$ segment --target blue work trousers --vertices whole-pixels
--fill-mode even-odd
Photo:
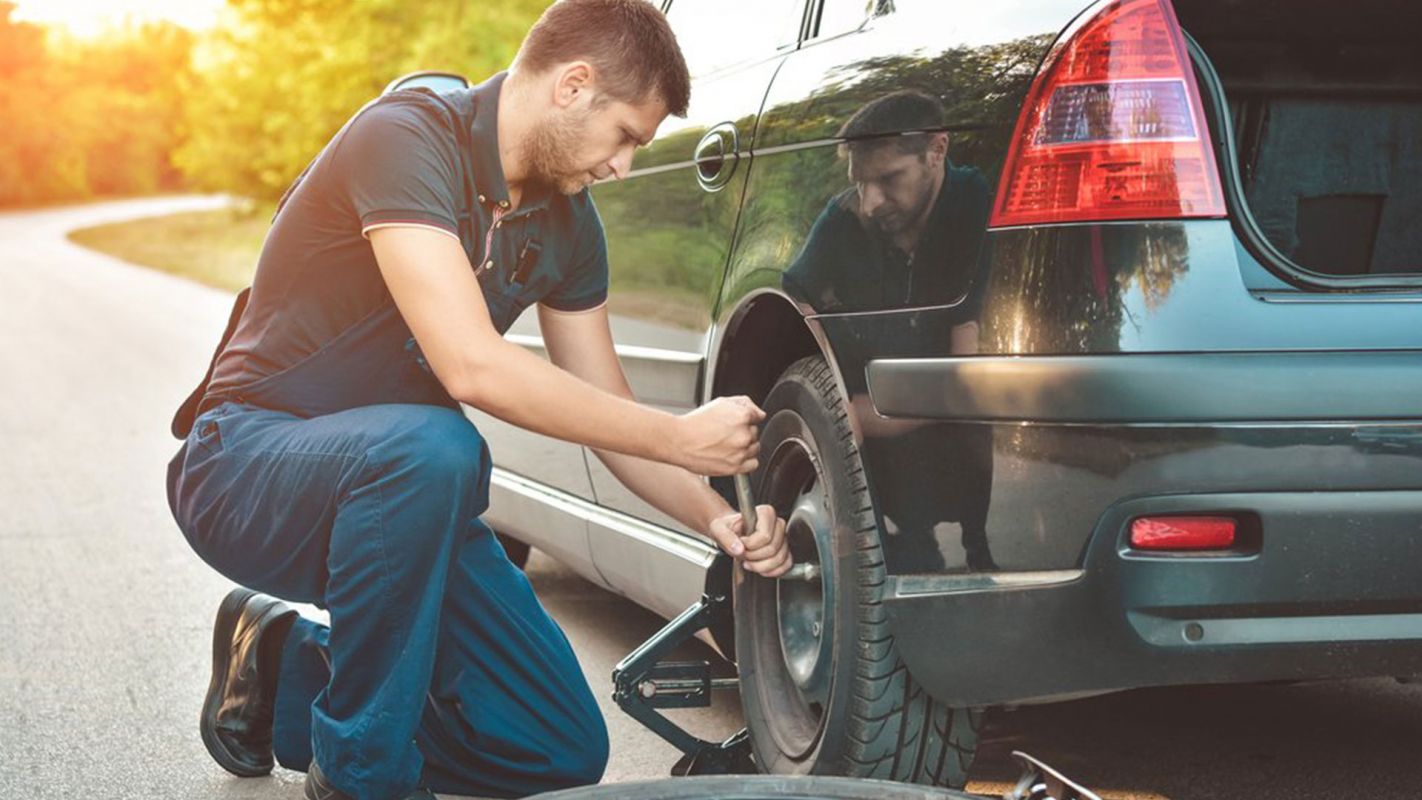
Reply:
[[[605,767],[609,747],[604,721],[567,639],[479,516],[487,507],[491,458],[481,435],[462,414],[446,407],[408,404],[369,405],[309,419],[228,401],[202,414],[170,469],[169,492],[175,517],[199,557],[236,583],[289,600],[313,603],[330,610],[330,628],[302,619],[294,624],[282,650],[275,711],[274,745],[279,764],[304,771],[314,757],[337,788],[361,800],[385,800],[402,796],[418,784],[445,793],[510,797],[598,781]]]

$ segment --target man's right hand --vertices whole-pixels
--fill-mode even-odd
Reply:
[[[756,427],[767,415],[746,396],[718,398],[677,419],[677,436],[671,444],[676,449],[670,454],[672,462],[696,474],[714,476],[748,473],[757,468],[759,447]]]

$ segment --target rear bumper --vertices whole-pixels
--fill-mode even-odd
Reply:
[[[867,365],[867,385],[875,410],[886,417],[975,421],[1116,424],[1212,424],[1248,422],[1414,420],[1419,415],[1414,399],[1422,393],[1422,352],[1413,350],[1383,351],[1139,353],[1106,355],[877,359]]]
[[[953,705],[979,706],[1149,686],[1422,673],[1422,491],[1378,492],[1261,492],[1137,498],[1116,504],[1103,515],[1091,538],[1080,569],[991,575],[900,575],[891,579],[886,607],[899,650],[912,674],[934,696]],[[1235,512],[1258,520],[1258,546],[1253,552],[1210,557],[1146,555],[1130,550],[1125,534],[1131,519],[1145,514]]]

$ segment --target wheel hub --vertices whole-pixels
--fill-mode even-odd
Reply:
[[[823,706],[828,695],[832,662],[833,618],[825,613],[832,605],[833,584],[822,574],[808,580],[782,580],[777,582],[778,629],[782,653],[790,677],[807,701]],[[787,538],[795,563],[826,564],[831,521],[823,484],[809,459],[809,453],[802,450],[798,455],[805,459],[806,476],[793,500],[794,504],[787,520]]]

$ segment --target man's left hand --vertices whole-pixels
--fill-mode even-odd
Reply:
[[[794,566],[786,537],[786,521],[777,517],[774,508],[769,505],[756,506],[757,520],[756,528],[749,536],[745,535],[745,524],[740,513],[732,513],[713,519],[710,528],[711,536],[723,550],[741,562],[745,569],[769,578],[778,577]]]

